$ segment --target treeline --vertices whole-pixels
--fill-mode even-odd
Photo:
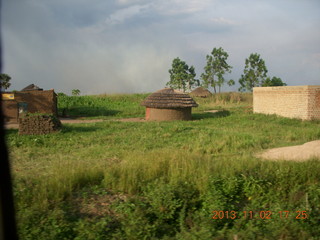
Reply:
[[[169,69],[170,81],[165,85],[184,92],[189,91],[193,88],[198,86],[202,86],[206,88],[212,87],[215,93],[220,91],[222,86],[226,83],[230,86],[234,85],[235,81],[233,79],[225,80],[225,73],[231,73],[232,67],[227,62],[229,55],[222,47],[218,48],[213,48],[211,54],[206,56],[207,62],[203,72],[200,77],[200,79],[195,79],[196,75],[194,66],[189,67],[187,63],[178,57],[173,60],[171,69]],[[245,61],[245,67],[239,81],[240,86],[238,91],[252,91],[253,87],[266,86],[285,86],[286,84],[278,77],[272,76],[274,77],[267,76],[268,71],[264,60],[256,53],[252,53]]]

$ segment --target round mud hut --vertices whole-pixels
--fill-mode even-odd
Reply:
[[[211,96],[213,94],[207,89],[202,87],[198,87],[189,94],[193,97],[199,97],[206,98]]]
[[[160,121],[181,120],[191,120],[192,116],[191,117],[192,107],[197,107],[198,105],[189,95],[175,90],[171,88],[166,88],[157,91],[146,98],[141,104],[141,105],[146,107],[146,121]]]

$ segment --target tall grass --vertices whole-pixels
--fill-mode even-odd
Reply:
[[[250,93],[228,92],[224,93],[213,94],[212,96],[205,98],[198,97],[194,97],[195,101],[199,104],[199,107],[194,109],[195,112],[199,111],[216,109],[225,108],[243,107],[252,106],[252,94]]]

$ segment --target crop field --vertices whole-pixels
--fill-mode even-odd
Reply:
[[[102,122],[76,124],[64,124],[60,132],[48,135],[19,135],[17,130],[8,128],[6,137],[11,159],[19,234],[21,239],[131,239],[320,239],[320,159],[297,162],[289,161],[268,161],[258,158],[256,154],[268,148],[297,145],[320,138],[320,121],[305,121],[252,113],[252,94],[224,93],[206,99],[194,98],[200,107],[193,109],[193,121],[149,122],[123,122],[116,119],[131,117],[143,117],[145,109],[138,104],[149,94],[82,96],[58,96],[59,114],[69,117],[102,118]],[[214,113],[205,110],[221,110]]]

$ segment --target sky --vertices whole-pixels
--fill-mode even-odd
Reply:
[[[189,65],[193,65],[199,79],[206,62],[206,55],[211,53],[212,49],[222,47],[229,55],[228,62],[233,68],[231,73],[225,75],[226,80],[233,79],[236,83],[234,87],[224,86],[221,91],[236,91],[239,87],[238,81],[244,69],[246,59],[252,53],[258,53],[265,62],[270,77],[279,77],[290,86],[299,85],[320,85],[320,0],[314,0],[152,0],[2,0],[1,27],[3,54],[3,71],[12,77],[10,90],[19,90],[32,83],[42,88],[70,94],[72,89],[80,89],[81,95],[111,93],[136,93],[153,92],[165,87],[170,78],[168,71],[174,58],[178,57]]]

